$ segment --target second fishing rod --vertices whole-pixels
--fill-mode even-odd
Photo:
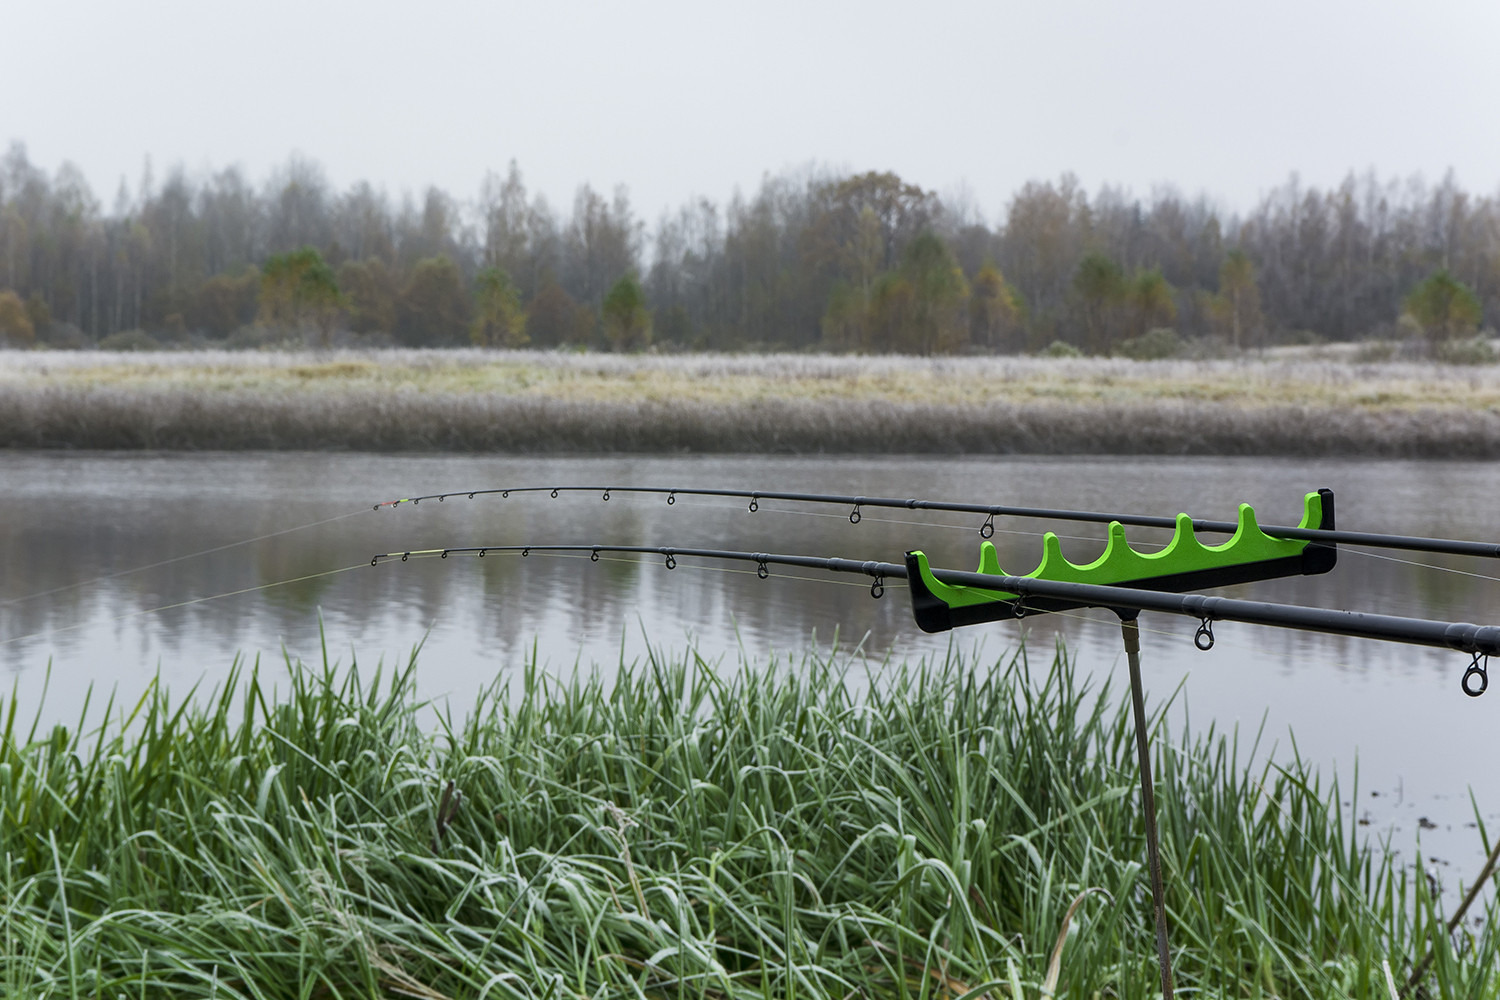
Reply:
[[[607,503],[612,494],[663,496],[669,506],[679,497],[747,499],[750,513],[758,512],[761,501],[770,501],[850,507],[849,521],[859,524],[862,508],[947,512],[983,515],[986,519],[977,530],[985,540],[994,536],[994,517],[1038,519],[1175,529],[1179,520],[1174,517],[911,498],[907,499],[854,495],[780,491],[687,487],[592,485],[526,486],[461,490],[410,497],[374,504],[373,510],[452,499],[544,493],[555,499],[565,494],[595,494]],[[1500,543],[1339,529],[1283,525],[1261,525],[1262,531],[1273,537],[1336,544],[1495,559],[1500,559]],[[1240,527],[1237,521],[1194,518],[1190,521],[1195,532],[1233,534]]]

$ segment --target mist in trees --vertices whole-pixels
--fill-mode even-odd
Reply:
[[[696,197],[646,223],[622,187],[606,194],[584,184],[563,210],[529,189],[517,164],[487,176],[471,199],[436,189],[394,197],[364,181],[336,191],[316,163],[297,156],[259,182],[231,168],[195,175],[179,167],[121,184],[106,206],[74,166],[44,173],[15,142],[0,160],[0,343],[15,347],[73,347],[165,344],[259,346],[283,343],[679,350],[825,350],[927,354],[1036,352],[1058,342],[1092,353],[1127,353],[1195,337],[1230,351],[1293,341],[1409,338],[1437,344],[1500,325],[1500,196],[1463,192],[1451,175],[1436,184],[1351,175],[1333,190],[1306,187],[1294,176],[1241,216],[1164,186],[1143,198],[1107,185],[1092,196],[1071,176],[1027,183],[991,222],[958,197],[952,204],[890,172],[847,174],[809,167],[770,176],[723,204]]]

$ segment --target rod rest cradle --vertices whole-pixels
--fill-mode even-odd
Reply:
[[[1335,566],[1337,553],[1334,544],[1268,536],[1259,527],[1252,505],[1240,504],[1236,533],[1225,543],[1206,546],[1198,540],[1189,514],[1178,514],[1173,540],[1158,552],[1140,553],[1129,546],[1122,523],[1111,521],[1107,546],[1099,558],[1080,567],[1063,557],[1059,537],[1051,531],[1044,535],[1042,561],[1027,577],[1031,579],[1121,587],[1179,593],[1291,576],[1325,574]],[[1082,602],[1018,594],[939,582],[933,575],[927,555],[916,549],[905,556],[914,617],[921,630],[932,633],[967,625],[1089,606]],[[1304,515],[1299,528],[1334,530],[1334,493],[1327,488],[1304,495]],[[991,541],[981,544],[979,574],[1005,576]]]

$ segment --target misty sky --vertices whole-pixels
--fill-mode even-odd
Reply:
[[[649,219],[697,194],[725,201],[737,187],[750,194],[763,173],[812,162],[850,170],[884,169],[950,197],[962,186],[992,222],[1021,183],[1074,171],[1090,192],[1109,181],[1144,195],[1163,181],[1241,212],[1296,170],[1309,185],[1335,185],[1350,169],[1437,180],[1450,166],[1469,191],[1499,193],[1500,2],[1480,0],[1201,3],[1008,2],[698,3],[644,0],[631,3],[285,2],[107,2],[103,0],[0,0],[0,142],[23,141],[34,163],[50,171],[69,159],[83,169],[107,210],[122,175],[134,185],[149,154],[158,178],[175,163],[197,172],[238,163],[258,184],[296,151],[320,163],[336,188],[366,178],[395,195],[435,183],[460,199],[473,197],[486,170],[518,160],[529,186],[566,210],[577,184],[627,185],[638,211]]]

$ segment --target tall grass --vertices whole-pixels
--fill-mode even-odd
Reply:
[[[238,665],[214,694],[176,703],[155,687],[135,704],[106,710],[109,724],[28,732],[13,700],[0,707],[0,990],[8,997],[648,997],[652,998],[1037,996],[1046,986],[1068,996],[1151,997],[1157,980],[1127,701],[1106,683],[1090,691],[1064,655],[1034,672],[1023,655],[990,667],[958,659],[851,674],[830,659],[722,668],[688,656],[623,667],[609,682],[588,673],[552,680],[533,667],[482,694],[464,720],[414,700],[412,663],[393,673],[293,667],[287,691]],[[1449,937],[1428,881],[1355,837],[1337,799],[1305,765],[1251,764],[1231,740],[1212,732],[1156,740],[1163,852],[1179,988],[1209,996],[1388,997],[1380,962],[1407,969],[1431,947],[1438,957],[1422,986],[1432,997],[1496,996],[1494,918]]]
[[[259,354],[214,352],[137,355],[0,351],[0,447],[420,450],[555,452],[1147,453],[1500,458],[1500,369],[1466,370],[1431,364],[1372,366],[1330,361],[1135,362],[1119,359],[833,357],[829,356],[611,356],[529,352],[402,352]]]

